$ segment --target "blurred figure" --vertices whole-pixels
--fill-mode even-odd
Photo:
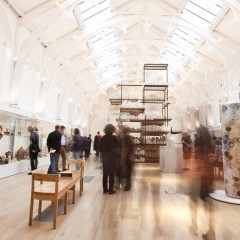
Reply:
[[[182,138],[183,151],[183,155],[184,165],[183,170],[191,170],[188,167],[190,159],[191,159],[192,155],[192,147],[193,145],[190,135],[186,134],[188,133],[183,133]]]
[[[120,181],[122,184],[124,179],[125,181],[125,186],[123,186],[125,191],[129,191],[131,188],[131,182],[132,168],[133,160],[134,146],[130,135],[129,134],[130,128],[126,126],[122,126],[121,131],[121,149],[120,168]]]
[[[115,132],[115,127],[111,124],[107,124],[104,129],[105,134],[102,138],[100,144],[100,151],[102,155],[103,171],[103,178],[102,182],[103,188],[103,193],[115,194],[117,192],[113,189],[114,183],[114,177],[116,166],[116,155],[118,154],[120,146],[119,142],[116,136],[113,135],[114,130]]]
[[[56,174],[56,162],[59,157],[61,146],[61,135],[62,137],[60,125],[56,125],[55,127],[55,131],[51,132],[48,136],[47,141],[47,145],[50,155],[50,165],[48,170],[48,174]]]
[[[99,156],[100,147],[101,137],[100,133],[98,130],[97,134],[94,139],[94,149],[96,152],[95,156],[96,155],[98,158]]]
[[[198,234],[197,219],[197,207],[199,199],[200,199],[204,202],[204,206],[206,211],[206,215],[208,216],[208,232],[202,235],[202,239],[210,239],[215,240],[215,233],[213,227],[213,206],[211,202],[212,200],[208,198],[209,193],[213,192],[213,167],[209,160],[208,155],[211,150],[211,138],[210,134],[208,130],[205,126],[202,125],[197,129],[198,137],[196,140],[196,146],[198,147],[198,151],[201,163],[202,163],[202,167],[200,172],[194,176],[194,182],[192,178],[189,184],[190,184],[190,193],[191,203],[190,205],[191,209],[192,223],[189,229],[192,234],[196,235]]]
[[[35,171],[33,170],[37,169],[38,163],[38,153],[40,152],[39,143],[39,137],[35,127],[29,126],[27,130],[30,134],[30,138],[29,153],[31,167],[31,171]],[[27,173],[30,175],[33,173],[31,172]]]
[[[56,162],[56,172],[62,172],[59,169],[59,159],[61,155],[62,158],[62,171],[66,171],[67,170],[66,165],[66,138],[64,134],[65,128],[65,126],[61,126],[60,130],[61,134],[61,145],[60,154]]]
[[[208,154],[210,153],[211,149],[211,136],[208,130],[205,126],[201,125],[200,126],[197,130],[197,133],[198,137],[195,141],[195,147],[197,150],[200,161],[200,167],[205,167],[206,164],[208,160]]]
[[[200,156],[199,151],[199,146],[198,148],[197,143],[198,135],[196,134],[194,134],[194,157],[196,164],[196,171],[199,171],[201,167],[200,157],[199,154]]]
[[[82,150],[82,146],[83,144],[81,142],[82,138],[81,140],[80,132],[78,128],[75,128],[74,131],[74,133],[72,141],[73,158],[76,160],[80,160],[80,158]],[[80,166],[76,165],[76,169],[79,170],[80,168]]]

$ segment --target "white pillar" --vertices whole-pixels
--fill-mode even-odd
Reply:
[[[221,122],[220,124],[220,106],[218,101],[213,101],[211,102],[212,118],[213,122],[213,126],[220,126]]]

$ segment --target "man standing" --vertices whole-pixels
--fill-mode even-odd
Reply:
[[[101,136],[99,131],[98,130],[97,134],[94,139],[94,149],[96,152],[95,156],[96,155],[98,158],[99,156],[100,146]]]
[[[56,172],[62,172],[59,169],[59,159],[61,155],[62,158],[62,171],[66,171],[67,170],[66,165],[66,138],[64,134],[65,126],[61,126],[60,130],[61,134],[61,145],[60,154],[56,162]]]
[[[48,136],[47,141],[47,145],[50,155],[50,165],[48,170],[48,174],[56,174],[56,162],[59,157],[60,152],[61,148],[61,139],[62,135],[60,131],[61,131],[61,129],[60,125],[56,125],[55,127],[55,131],[51,132]]]

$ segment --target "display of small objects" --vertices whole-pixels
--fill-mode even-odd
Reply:
[[[139,102],[133,102],[123,101],[122,106],[124,108],[144,108],[144,107],[143,103]]]
[[[25,159],[26,159],[28,152],[27,150],[26,150],[21,146],[17,151],[15,155],[15,156],[18,161]]]
[[[8,128],[4,131],[5,136],[6,135],[11,135],[11,134]]]
[[[8,158],[10,156],[12,160],[13,156],[13,153],[11,151],[7,151],[5,154],[5,156]]]

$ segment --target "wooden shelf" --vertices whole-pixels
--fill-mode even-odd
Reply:
[[[109,99],[111,104],[114,105],[121,105],[122,104],[122,100],[120,99]]]
[[[169,133],[174,134],[181,134],[183,132],[179,131],[172,131]]]
[[[143,130],[142,135],[145,136],[159,136],[169,133],[169,131],[158,131],[154,132],[146,131],[144,132]]]
[[[168,64],[144,64],[144,70],[167,70],[168,66]]]
[[[158,91],[163,91],[167,90],[168,86],[169,85],[144,85],[143,90],[144,91],[155,91],[153,92]]]
[[[156,143],[152,144],[148,143],[141,143],[137,144],[133,144],[136,146],[166,146],[166,143]]]
[[[134,129],[130,130],[129,129],[129,133],[142,133],[142,130],[132,130]]]
[[[132,115],[138,115],[142,113],[144,113],[145,109],[146,108],[120,108],[120,112],[130,113]]]
[[[159,103],[163,104],[165,100],[163,99],[145,99],[140,102],[142,103]]]
[[[172,120],[173,119],[167,118],[151,119],[121,119],[117,118],[116,121],[119,122],[139,122],[143,124],[141,125],[159,125],[164,122],[168,122]]]

